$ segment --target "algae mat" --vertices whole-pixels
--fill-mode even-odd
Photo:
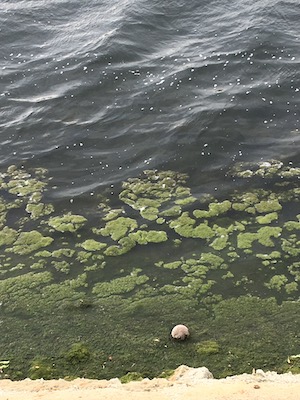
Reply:
[[[107,378],[122,375],[124,380],[163,374],[183,363],[193,366],[206,365],[217,377],[247,371],[254,367],[297,371],[299,367],[299,303],[300,251],[299,168],[274,160],[255,164],[235,164],[227,173],[225,179],[236,182],[236,188],[225,198],[217,198],[204,193],[197,197],[188,186],[189,176],[175,171],[146,170],[141,176],[129,179],[123,183],[113,204],[104,193],[94,196],[93,203],[76,208],[72,204],[59,210],[47,200],[47,191],[51,182],[48,172],[41,168],[28,170],[13,165],[0,174],[0,243],[1,359],[0,366],[1,376],[16,379],[28,376],[33,378],[74,377]],[[170,342],[169,333],[173,325],[180,322],[189,325],[192,335],[186,343]],[[241,189],[243,181],[247,181],[247,190]]]

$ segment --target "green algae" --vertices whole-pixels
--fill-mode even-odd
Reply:
[[[91,355],[91,351],[89,349],[86,344],[79,342],[81,343],[74,343],[68,351],[63,355],[67,362],[76,365],[80,363],[86,362],[90,359]]]
[[[281,274],[282,275],[275,275],[271,278],[269,282],[265,284],[269,289],[273,289],[279,291],[285,286],[288,281],[288,279],[285,275]]]
[[[31,270],[35,270],[44,269],[46,265],[46,264],[45,260],[41,259],[43,260],[40,260],[31,264],[30,268]],[[25,267],[24,263],[22,269]]]
[[[256,221],[260,224],[269,224],[276,220],[278,220],[278,213],[274,212],[270,213],[269,213],[263,216],[258,216],[256,217]]]
[[[212,355],[217,354],[220,352],[220,348],[219,344],[215,341],[211,340],[207,340],[196,344],[195,349],[198,354],[205,355]]]
[[[75,232],[79,229],[83,227],[87,220],[86,218],[80,215],[73,214],[69,213],[66,214],[62,216],[51,217],[48,222],[49,226],[60,232]]]
[[[125,217],[118,217],[117,219],[107,222],[107,223],[104,228],[100,229],[100,234],[104,236],[110,236],[113,240],[117,241],[122,238],[129,232],[131,232],[137,228],[138,226],[137,222],[134,219]]]
[[[29,232],[21,232],[17,239],[13,244],[13,247],[7,249],[6,251],[21,255],[26,255],[31,253],[41,248],[49,246],[53,241],[54,239],[48,236],[44,236],[38,231],[33,230]]]
[[[278,251],[273,251],[270,253],[266,254],[262,254],[260,253],[256,254],[256,257],[261,259],[264,260],[280,260],[281,258],[281,253]]]
[[[138,286],[145,283],[150,279],[145,275],[139,275],[140,269],[134,269],[131,274],[126,276],[114,279],[108,282],[99,282],[94,285],[93,290],[93,294],[99,297],[106,297],[114,295],[118,295],[128,293],[134,290]]]
[[[43,251],[40,251],[36,253],[35,254],[34,256],[38,258],[43,257],[47,258],[52,256],[52,253],[50,251],[46,250],[41,250]]]
[[[210,218],[215,217],[228,212],[231,208],[231,202],[227,200],[226,200],[222,202],[217,202],[209,204],[209,209],[208,211],[204,210],[197,210],[197,209],[193,211],[193,215],[198,219],[203,218]]]
[[[66,261],[52,261],[51,263],[55,269],[59,272],[61,272],[67,274],[70,272],[70,264]]]
[[[229,279],[234,278],[234,274],[230,271],[226,271],[228,272],[222,276],[222,279]]]
[[[163,266],[164,268],[171,269],[176,269],[183,264],[182,263],[181,261],[174,261],[176,262],[164,263]]]
[[[276,238],[280,237],[283,228],[277,227],[273,227],[267,226],[259,229],[257,232],[253,233],[247,232],[243,233],[239,233],[237,237],[237,248],[242,249],[248,249],[252,247],[254,241],[258,240],[257,241],[264,246],[269,247],[273,247],[275,244],[272,238]]]
[[[28,203],[26,207],[26,211],[30,214],[30,216],[32,219],[36,219],[49,215],[54,212],[54,208],[53,205],[49,204],[39,203],[36,204],[32,203]]]
[[[37,273],[29,272],[29,273],[15,277],[6,278],[6,279],[0,282],[0,296],[1,302],[3,307],[7,309],[13,310],[19,306],[26,307],[28,301],[30,297],[30,292],[38,288],[42,285],[47,284],[52,281],[52,276],[50,272],[45,272]]]
[[[210,245],[212,247],[216,250],[223,250],[229,244],[228,239],[229,239],[229,235],[227,233],[223,233],[225,234],[222,234],[213,241]]]
[[[293,294],[299,290],[298,283],[296,282],[291,282],[286,284],[285,285],[284,287],[286,292],[289,296],[289,294]]]
[[[176,233],[183,237],[188,238],[194,238],[209,239],[215,235],[213,229],[209,227],[208,223],[201,223],[195,226],[196,221],[189,216],[187,212],[184,212],[180,217],[175,220],[171,221],[169,225]]]
[[[264,178],[271,178],[277,175],[282,174],[283,168],[283,163],[277,160],[270,160],[256,163],[246,162],[236,163],[231,169],[229,173],[233,176],[241,178],[251,178],[256,176]]]
[[[40,311],[45,312],[49,311],[49,307],[63,306],[66,301],[73,302],[83,297],[84,294],[76,290],[86,286],[86,274],[79,275],[74,279],[63,281],[59,283],[53,283],[53,278],[51,273],[47,271],[45,272],[31,272],[15,277],[6,278],[6,279],[0,282],[0,300],[4,308],[8,311],[21,310],[33,313]]]
[[[47,186],[42,185],[38,191],[21,195],[9,193],[19,198],[10,202],[0,202],[3,228],[0,232],[0,242],[5,247],[0,255],[1,272],[9,279],[14,275],[26,276],[30,268],[36,276],[39,270],[46,271],[50,268],[57,281],[51,275],[48,281],[36,285],[31,278],[23,282],[27,288],[20,298],[12,296],[12,301],[3,303],[6,311],[21,310],[29,313],[70,309],[80,309],[88,292],[96,302],[97,312],[105,310],[110,320],[125,319],[128,311],[122,305],[125,300],[132,302],[151,299],[164,305],[164,315],[168,309],[160,296],[170,303],[174,301],[180,309],[182,299],[187,299],[190,303],[182,308],[182,315],[189,314],[194,305],[211,308],[223,302],[222,297],[237,297],[243,294],[261,293],[265,296],[275,295],[278,301],[299,299],[300,268],[296,261],[299,254],[299,220],[285,221],[286,201],[297,201],[295,189],[286,197],[277,186],[277,191],[256,189],[244,193],[240,191],[224,200],[215,199],[206,201],[205,209],[186,186],[186,179],[170,172],[164,174],[152,171],[135,181],[123,186],[121,201],[129,206],[124,208],[118,204],[116,209],[106,206],[96,212],[102,216],[95,227],[90,216],[83,215],[85,228],[81,239],[75,235],[59,235],[51,230],[51,237],[47,236],[54,217],[36,213],[30,213],[31,205],[45,204],[42,195]],[[12,251],[22,234],[40,230],[42,237],[52,240],[46,246],[17,252]],[[239,360],[244,350],[226,346],[229,339],[223,340],[221,336],[215,338],[220,345],[220,354],[224,359],[223,371],[228,364],[233,365],[231,371],[237,368],[229,355],[237,351]],[[134,221],[121,236],[118,230],[109,228],[105,236],[102,232],[120,217]],[[136,283],[123,274],[134,265],[140,265],[148,273],[140,272],[136,275],[143,278]],[[195,354],[195,347],[189,353],[197,366],[209,354]],[[118,302],[118,315],[109,312],[108,303],[102,303],[107,299]],[[11,217],[15,209],[26,214],[16,222]],[[150,251],[143,255],[138,245],[149,245]],[[253,174],[255,178],[269,178],[268,172]],[[141,226],[137,216],[146,219],[147,225]],[[199,337],[194,339],[198,343],[212,339]],[[94,239],[98,234],[104,236],[103,243]],[[141,338],[146,339],[141,317]],[[122,256],[122,261],[109,259],[109,256]],[[94,288],[102,283],[106,285],[96,293]],[[158,252],[154,251],[154,243],[159,243]],[[233,306],[245,310],[239,302]],[[128,364],[124,363],[125,373],[129,370]],[[162,258],[162,254],[166,255],[164,261],[156,262]],[[109,368],[114,371],[113,363],[109,363]],[[156,224],[160,224],[158,232],[154,228]],[[67,274],[75,278],[65,280]],[[120,337],[120,348],[125,349]],[[59,232],[76,232],[67,229]],[[127,342],[129,334],[122,337]],[[27,255],[19,262],[20,255]],[[178,309],[172,321],[178,317]],[[161,335],[162,349],[165,343]],[[152,313],[157,316],[157,311],[152,309]],[[220,329],[216,322],[213,328]],[[149,312],[147,304],[143,310]],[[166,359],[170,360],[170,355],[166,353]],[[58,369],[54,373],[62,376]],[[123,282],[116,279],[127,278]],[[236,315],[238,325],[240,316]],[[29,212],[31,219],[25,216]],[[194,321],[194,328],[199,329]],[[174,240],[179,247],[175,248]]]
[[[136,244],[135,240],[134,240],[129,237],[124,237],[118,241],[118,245],[113,245],[108,247],[104,250],[104,254],[108,256],[119,256],[127,253],[136,246]]]
[[[28,196],[36,192],[43,191],[47,183],[39,181],[31,177],[31,175],[26,173],[20,173],[20,174],[12,179],[11,178],[5,187],[11,195],[12,194],[22,197],[27,196]]]
[[[69,304],[74,304],[76,301],[81,300],[85,297],[85,293],[81,290],[88,286],[86,281],[87,277],[87,273],[82,273],[73,279],[65,280],[59,283],[52,283],[45,286],[41,289],[40,293],[46,300],[43,301],[48,305],[48,309],[50,306],[54,307],[65,308]],[[41,304],[40,308],[45,309],[45,305]]]
[[[168,239],[167,233],[164,231],[158,231],[154,230],[146,231],[139,230],[133,233],[130,233],[128,237],[134,241],[138,244],[143,245],[145,245],[149,243],[159,243],[166,242]]]
[[[182,212],[182,208],[178,205],[174,205],[174,206],[167,209],[159,213],[161,214],[158,214],[162,217],[173,217],[180,216],[181,212]]]
[[[288,222],[284,223],[283,227],[289,231],[298,230],[300,230],[300,221],[286,221]]]
[[[178,199],[173,202],[177,205],[178,205],[182,206],[187,205],[194,203],[197,199],[194,197],[192,196],[190,196],[182,199]]]
[[[200,259],[201,262],[206,264],[210,265],[210,267],[215,269],[221,267],[226,267],[226,264],[224,264],[224,259],[221,257],[215,254],[209,252],[207,253],[202,253]]]
[[[54,366],[52,362],[45,357],[36,357],[32,362],[28,372],[28,378],[33,380],[40,379],[53,379],[57,378],[57,371]]]
[[[107,244],[105,243],[100,242],[93,239],[88,239],[79,245],[85,250],[88,251],[100,251],[107,247]]]
[[[267,200],[263,200],[256,204],[255,203],[255,208],[257,212],[262,213],[268,213],[278,211],[282,209],[282,206],[277,199],[272,199],[274,200],[269,199]]]
[[[142,208],[140,209],[140,213],[142,217],[143,218],[147,220],[152,221],[156,220],[158,218],[158,214],[159,212],[158,208],[154,207],[148,207],[144,209]]]
[[[109,221],[117,218],[120,214],[124,213],[124,210],[122,209],[109,209],[106,214],[107,215],[104,215],[102,219],[105,221]]]
[[[249,371],[263,365],[265,369],[275,369],[281,372],[285,368],[288,355],[298,355],[298,343],[296,337],[299,330],[299,304],[288,301],[279,306],[274,299],[264,299],[248,296],[237,299],[223,300],[209,307],[211,312],[181,294],[175,293],[134,300],[132,298],[122,299],[116,296],[99,299],[99,307],[93,306],[86,311],[78,309],[68,309],[68,319],[58,308],[50,321],[48,316],[39,315],[24,329],[24,321],[16,320],[13,331],[18,333],[18,349],[7,345],[9,338],[5,335],[13,328],[10,323],[2,328],[2,342],[4,346],[3,359],[12,360],[13,368],[7,368],[7,374],[13,379],[27,377],[33,365],[39,366],[35,370],[45,370],[37,377],[46,379],[70,376],[100,379],[109,379],[117,376],[121,377],[132,371],[150,379],[169,369],[175,369],[180,363],[192,366],[206,365],[217,378]],[[178,344],[170,343],[169,333],[177,320],[183,321],[190,329],[192,333],[191,340]],[[88,352],[87,357],[78,360],[66,357],[75,342],[84,344]],[[36,337],[29,352],[28,333]],[[207,344],[197,352],[196,347],[203,342]],[[91,325],[97,334],[91,337]],[[209,349],[215,348],[213,352],[202,351],[203,348]],[[60,334],[63,325],[64,335]],[[213,345],[209,346],[209,342],[218,343]],[[59,341],[51,340],[60,337]]]
[[[234,261],[238,259],[239,258],[240,258],[239,254],[235,251],[230,251],[232,252],[228,252],[227,255],[229,257],[230,261]]]
[[[129,372],[121,377],[120,376],[120,380],[122,384],[128,383],[134,381],[140,381],[144,378],[141,373],[135,372]]]
[[[281,243],[282,250],[290,256],[295,257],[299,256],[300,254],[300,241],[297,240],[297,239],[289,237],[288,239],[282,238]]]
[[[257,233],[257,239],[259,243],[267,247],[272,247],[275,245],[273,240],[271,239],[273,238],[277,238],[281,236],[282,228],[280,227],[273,227],[267,226],[259,229]]]
[[[7,245],[5,246],[12,244],[16,239],[18,235],[17,231],[6,226],[1,230],[0,231],[0,246]]]
[[[75,250],[67,248],[62,248],[58,250],[55,250],[49,255],[56,258],[60,258],[64,257],[71,258],[74,256],[75,252]],[[46,255],[44,252],[44,257],[48,257],[48,256],[47,252]],[[39,252],[38,254],[40,254]]]
[[[186,274],[187,276],[195,278],[201,278],[201,279],[205,278],[209,270],[209,267],[205,265],[199,260],[191,259],[189,259],[182,263],[181,268]],[[182,278],[185,279],[186,277]]]
[[[173,216],[171,214],[175,212],[178,216],[178,206],[190,204],[196,200],[191,194],[190,188],[183,186],[186,182],[187,176],[173,171],[168,171],[146,170],[141,178],[132,178],[123,183],[123,190],[119,196],[120,200],[134,209],[139,211],[143,218],[152,221],[158,218],[158,216]],[[166,202],[173,202],[173,205],[167,210],[160,210]]]

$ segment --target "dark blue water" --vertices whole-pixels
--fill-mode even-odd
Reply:
[[[271,158],[293,160],[299,156],[299,73],[300,51],[298,19],[300,4],[296,1],[255,1],[248,4],[238,1],[171,1],[167,3],[139,1],[119,1],[113,4],[107,1],[3,1],[0,19],[1,57],[1,136],[0,161],[2,166],[25,163],[47,167],[58,185],[55,196],[69,198],[82,193],[86,194],[136,175],[143,169],[169,167],[197,176],[195,184],[200,187],[202,173],[218,181],[212,172],[225,168],[236,160],[258,161]]]
[[[121,0],[116,2],[96,0],[1,0],[0,20],[0,173],[12,164],[29,171],[39,167],[47,168],[51,183],[44,195],[45,203],[52,202],[56,212],[88,213],[89,227],[100,227],[99,196],[109,197],[113,206],[120,207],[119,195],[121,184],[129,178],[138,177],[145,169],[170,170],[189,174],[188,183],[193,195],[212,194],[222,201],[232,195],[234,189],[251,187],[248,180],[235,181],[228,172],[238,161],[254,164],[277,160],[288,166],[299,167],[300,157],[299,105],[300,101],[300,1],[256,0],[250,2],[212,0],[169,1]],[[48,328],[47,335],[37,322],[22,326],[17,313],[5,321],[5,348],[16,350],[14,330],[22,331],[23,349],[43,343],[49,356],[53,344],[65,346],[78,338],[90,339],[90,326],[83,321],[86,317],[94,330],[101,329],[102,310],[117,307],[106,305],[76,317],[72,323],[63,315],[60,323],[53,310],[43,323]],[[173,249],[151,245],[146,249],[137,246],[127,259],[108,259],[106,271],[86,270],[77,260],[72,260],[71,278],[88,271],[89,296],[95,283],[130,272],[134,268],[140,267],[151,277],[151,285],[155,286],[157,270],[153,263],[164,257],[164,262],[177,260],[197,250],[204,251],[206,244],[199,246],[194,238],[181,248]],[[255,256],[245,254],[231,269],[238,276],[234,295],[245,294],[239,287],[247,270],[246,294],[266,296],[266,286],[261,285],[266,274],[285,274],[288,263],[284,260],[290,257],[294,263],[290,274],[295,281],[300,277],[294,254],[286,252],[280,271],[255,269]],[[175,322],[174,309],[157,317],[148,310],[130,311],[124,306],[124,325],[104,318],[106,326],[115,326],[116,348],[124,348],[121,333],[133,322],[127,322],[136,311],[135,323],[145,337],[150,319],[162,330]],[[4,273],[3,279],[37,271],[40,266],[30,266],[36,259],[32,256],[10,256],[2,245],[0,256],[0,268],[13,262],[22,266]],[[86,239],[84,230],[83,237],[62,237],[55,231],[55,249],[62,245],[76,248],[77,241]],[[278,226],[290,218],[295,219],[298,205],[286,203]],[[173,282],[179,273],[162,269],[160,278],[165,285]],[[38,227],[48,234],[48,224],[32,221],[25,226],[25,231]],[[98,349],[109,345],[99,335],[91,340]],[[230,297],[231,286],[222,278],[218,287]],[[10,211],[8,221],[14,229],[20,214]],[[52,272],[56,283],[70,277],[62,272]],[[125,355],[121,369],[112,370],[111,375],[128,372]],[[140,218],[137,212],[125,207],[129,217]],[[295,299],[300,290],[289,286],[291,297]],[[169,363],[166,355],[164,368],[173,368],[175,363]],[[268,250],[258,246],[255,250],[260,254]],[[191,318],[191,324],[198,324],[196,314]],[[183,349],[179,362],[186,362]],[[36,350],[32,350],[27,359],[34,358]],[[176,234],[167,227],[171,240]],[[280,352],[286,356],[293,346]],[[8,350],[0,359],[10,358]],[[230,348],[222,358],[225,364]],[[263,182],[262,187],[269,190],[268,183]],[[34,345],[30,342],[32,336],[37,338]],[[21,219],[18,233],[24,227]],[[149,230],[155,223],[148,222]],[[15,309],[8,301],[10,311]],[[19,322],[19,328],[11,328]],[[201,358],[193,363],[203,362]]]

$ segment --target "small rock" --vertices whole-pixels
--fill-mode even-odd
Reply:
[[[178,340],[185,340],[190,334],[188,328],[184,325],[178,324],[180,325],[177,325],[172,329],[171,334],[172,338]]]
[[[169,381],[181,383],[186,383],[184,384],[191,385],[198,384],[201,380],[206,379],[213,379],[213,375],[212,374],[206,367],[192,368],[185,365],[181,365],[175,370],[173,375],[169,378]]]

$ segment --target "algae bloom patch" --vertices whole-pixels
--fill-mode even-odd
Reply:
[[[141,360],[148,365],[156,360],[170,360],[177,364],[179,356],[197,363],[217,359],[222,370],[235,363],[241,350],[232,340],[232,314],[240,336],[244,326],[247,333],[243,348],[249,344],[248,324],[250,320],[261,321],[260,337],[255,336],[260,327],[255,325],[254,336],[257,344],[267,331],[267,338],[263,346],[268,346],[270,336],[278,334],[264,320],[265,311],[277,316],[279,302],[284,311],[298,308],[300,272],[300,228],[298,170],[272,160],[269,164],[249,165],[240,164],[229,171],[224,179],[234,178],[237,184],[231,192],[218,198],[208,194],[195,195],[188,185],[188,176],[174,171],[146,170],[138,177],[123,181],[121,191],[110,201],[102,193],[79,211],[73,204],[56,209],[55,204],[50,204],[46,196],[49,179],[45,170],[39,169],[28,171],[12,166],[0,175],[0,296],[1,308],[8,320],[18,323],[14,313],[29,318],[44,316],[51,319],[51,327],[39,344],[29,343],[34,335],[27,324],[28,336],[23,328],[19,331],[27,337],[23,345],[50,354],[48,343],[58,337],[70,346],[70,336],[84,337],[102,351],[96,354],[92,351],[83,359],[61,356],[61,372],[69,361],[76,360],[74,368],[88,364],[91,371],[98,371],[101,359],[101,372],[116,371],[114,361],[119,359],[123,369],[130,370],[133,357],[140,362],[142,357],[135,351],[142,347],[142,354],[150,354],[151,360]],[[191,327],[193,335],[189,341],[180,344],[181,351],[174,341],[169,347],[169,327],[177,323],[179,317]],[[53,362],[43,362],[40,358],[27,369],[34,376],[61,376]],[[10,333],[4,326],[3,340],[11,344]],[[106,355],[107,349],[116,349],[117,355]],[[205,321],[211,328],[199,327],[199,321]],[[155,327],[155,336],[149,334],[149,326]],[[32,369],[39,365],[41,374],[35,374]],[[112,334],[99,335],[103,327]],[[72,330],[68,325],[66,315],[72,319]],[[239,183],[247,178],[247,189]],[[90,326],[97,327],[91,337]],[[58,332],[52,333],[56,323]]]
[[[82,227],[83,227],[87,220],[86,218],[80,215],[76,215],[69,213],[67,213],[67,214],[50,218],[48,222],[49,226],[60,232],[75,232]]]

